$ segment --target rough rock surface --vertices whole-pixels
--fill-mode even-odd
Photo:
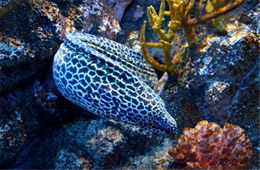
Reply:
[[[238,125],[246,130],[246,134],[251,138],[254,150],[254,156],[249,165],[250,169],[259,169],[259,114],[259,55],[259,3],[255,0],[246,2],[242,7],[228,15],[226,23],[227,35],[221,36],[214,34],[214,28],[209,24],[198,27],[200,42],[196,51],[189,52],[184,40],[182,32],[177,32],[174,52],[184,56],[184,62],[179,66],[179,70],[175,77],[171,78],[161,96],[165,101],[167,109],[178,122],[178,131],[170,137],[164,137],[140,131],[138,127],[134,127],[107,121],[93,115],[74,105],[62,97],[56,89],[52,77],[52,59],[64,37],[65,32],[72,31],[86,32],[114,39],[136,50],[140,50],[139,41],[139,33],[143,20],[147,20],[146,8],[150,5],[154,6],[157,11],[161,0],[134,1],[115,0],[111,1],[103,0],[60,0],[24,0],[18,5],[1,15],[1,9],[12,1],[0,5],[0,158],[0,168],[14,168],[87,169],[111,168],[118,169],[126,168],[137,169],[144,168],[148,169],[155,168],[167,169],[181,167],[174,164],[172,158],[167,154],[168,149],[174,146],[180,132],[186,127],[192,127],[201,120],[205,119],[222,124],[229,122]],[[147,40],[152,41],[159,39],[156,35],[147,25]],[[157,55],[158,51],[151,52]]]
[[[55,169],[91,169],[91,165],[90,165],[88,160],[87,160],[83,157],[78,157],[75,153],[68,151],[70,150],[65,149],[61,149],[60,152],[59,150],[55,159]]]
[[[102,0],[86,0],[64,1],[60,2],[55,0],[52,1],[48,0],[31,0],[32,8],[34,11],[43,16],[45,16],[55,24],[57,32],[63,37],[64,37],[65,32],[69,32],[77,30],[79,32],[92,32],[98,35],[106,37],[110,39],[115,39],[117,35],[121,30],[120,24],[119,23],[124,13],[125,8],[130,4],[132,0],[114,0],[110,1]]]
[[[96,165],[103,167],[107,167],[112,166],[114,162],[118,162],[122,156],[123,150],[126,143],[125,137],[121,133],[120,131],[109,126],[105,125],[102,119],[97,120],[93,120],[89,122],[83,121],[76,122],[72,124],[65,127],[65,134],[67,134],[69,139],[71,139],[71,143],[73,148],[77,152],[79,150],[89,156]]]
[[[7,115],[3,115],[3,117],[1,117],[0,124],[0,150],[1,150],[0,154],[1,160],[0,159],[0,164],[2,164],[9,160],[13,158],[17,152],[18,151],[19,151],[21,147],[24,143],[26,138],[26,132],[24,128],[23,120],[21,119],[21,115],[18,111],[4,110],[10,113],[14,112],[12,113],[14,114]],[[1,110],[0,110],[2,114],[5,111]]]

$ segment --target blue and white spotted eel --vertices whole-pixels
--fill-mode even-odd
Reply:
[[[99,116],[130,124],[137,125],[143,128],[152,130],[157,133],[164,134],[168,134],[173,133],[176,128],[176,123],[172,116],[167,111],[163,101],[150,86],[154,86],[157,81],[157,76],[154,70],[145,60],[142,55],[123,45],[107,39],[93,35],[82,33],[67,33],[65,41],[61,45],[54,58],[53,67],[53,76],[57,87],[63,96],[75,104]]]

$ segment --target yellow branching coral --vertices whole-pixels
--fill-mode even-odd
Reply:
[[[177,0],[167,0],[167,2],[169,6],[169,11],[165,11],[165,0],[162,0],[161,3],[159,13],[157,14],[155,10],[151,5],[147,9],[148,16],[148,20],[150,24],[153,29],[160,37],[160,41],[158,42],[146,42],[145,36],[145,32],[146,20],[144,23],[141,30],[140,40],[141,44],[142,51],[147,61],[152,65],[158,70],[164,72],[173,72],[175,69],[179,61],[172,62],[171,59],[170,53],[171,49],[171,44],[173,40],[175,33],[182,25],[187,18],[190,10],[194,3],[194,0],[189,1]],[[152,47],[160,48],[163,49],[164,53],[165,65],[161,64],[150,56],[148,52],[147,46]],[[168,32],[166,33],[164,29],[161,28],[162,24],[165,19],[165,15],[170,17],[171,19],[168,24]],[[187,28],[187,31],[191,30]],[[191,35],[193,34],[189,34],[187,35]]]
[[[143,25],[140,32],[140,42],[143,54],[148,63],[149,63],[153,66],[158,70],[163,72],[167,72],[171,73],[174,72],[177,66],[181,62],[181,58],[171,60],[172,57],[170,56],[171,52],[172,44],[175,34],[175,33],[179,28],[183,28],[187,41],[190,46],[193,46],[197,40],[196,34],[195,33],[194,26],[204,23],[234,9],[241,4],[247,0],[236,0],[231,3],[227,3],[227,0],[208,0],[207,10],[206,8],[207,13],[199,17],[191,18],[190,16],[190,12],[193,7],[195,3],[195,0],[167,0],[169,11],[165,11],[166,1],[162,0],[158,14],[152,6],[149,6],[147,9],[148,19],[149,23],[154,31],[158,34],[160,38],[159,42],[146,42],[145,33],[146,21],[144,21]],[[151,56],[148,51],[147,47],[159,48],[163,49],[164,53],[165,64],[160,63]],[[162,25],[165,20],[165,16],[171,17],[168,23],[168,29],[167,33],[163,28],[162,30]],[[197,6],[200,8],[200,5]]]
[[[208,0],[207,3],[206,7],[205,9],[207,13],[210,13],[221,8],[222,6],[223,8],[226,4],[227,6],[228,0]],[[217,30],[217,31],[221,33],[221,32],[225,32],[224,24],[224,20],[223,16],[219,16],[219,17],[212,19],[212,22],[213,24]]]

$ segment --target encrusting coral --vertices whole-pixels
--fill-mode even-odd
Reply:
[[[179,57],[171,59],[171,53],[172,43],[174,39],[175,33],[179,28],[183,28],[188,43],[191,47],[198,41],[195,31],[194,26],[205,23],[222,15],[234,9],[247,0],[234,0],[233,2],[227,3],[226,0],[213,0],[211,4],[209,0],[206,9],[207,13],[201,16],[197,14],[202,5],[202,1],[199,2],[195,10],[195,17],[191,18],[190,16],[190,12],[195,4],[195,0],[167,0],[169,11],[165,11],[165,0],[162,0],[161,3],[159,13],[157,14],[154,8],[150,5],[147,9],[148,16],[148,20],[153,30],[158,34],[160,38],[160,42],[146,42],[145,31],[146,21],[144,21],[143,25],[140,32],[140,41],[142,52],[144,56],[148,63],[149,63],[158,70],[163,72],[167,72],[171,73],[174,72],[177,66],[181,61],[182,59]],[[155,60],[149,53],[147,47],[160,48],[164,50],[164,56],[165,64],[162,64]],[[163,28],[162,30],[162,25],[165,19],[165,16],[169,16],[170,20],[168,24],[168,29],[167,33]],[[223,29],[219,23],[220,27],[219,29]],[[222,18],[215,20],[218,21]]]
[[[222,129],[217,123],[210,122],[203,120],[198,123],[194,128],[185,128],[181,136],[179,137],[177,145],[168,152],[174,158],[176,163],[186,163],[186,168],[219,168],[223,169],[238,168],[245,168],[247,161],[249,161],[253,154],[252,148],[249,137],[245,135],[245,131],[238,126],[226,122]]]

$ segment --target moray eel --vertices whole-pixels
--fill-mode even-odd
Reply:
[[[162,134],[168,134],[173,133],[176,128],[176,123],[172,116],[167,112],[163,100],[154,92],[150,86],[154,86],[157,81],[157,76],[154,70],[145,60],[142,55],[123,45],[107,39],[93,35],[82,33],[67,33],[65,41],[61,45],[54,57],[53,68],[53,75],[56,86],[63,96],[75,104],[99,116],[129,124],[137,125],[145,129],[150,129],[154,132]]]

